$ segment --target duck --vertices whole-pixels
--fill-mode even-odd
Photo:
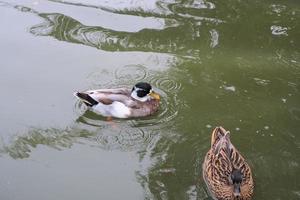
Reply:
[[[250,167],[244,158],[241,154],[233,145],[230,140],[230,132],[225,130],[223,127],[217,127],[212,131],[211,143],[211,147],[207,153],[204,160],[202,167],[202,173],[204,181],[207,187],[210,194],[214,200],[249,200],[253,197],[254,184]]]
[[[92,111],[105,117],[124,118],[144,117],[152,115],[158,111],[160,100],[160,95],[154,91],[152,87],[149,83],[145,82],[138,82],[131,88],[123,88],[101,89],[89,90],[82,92],[75,92],[74,95],[86,105]]]

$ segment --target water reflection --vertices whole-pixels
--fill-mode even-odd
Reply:
[[[210,47],[214,48],[218,43],[219,34],[216,28],[222,21],[218,19],[210,18],[193,14],[185,13],[187,11],[181,12],[176,9],[176,14],[172,12],[172,16],[167,15],[159,16],[166,21],[166,25],[164,29],[160,30],[150,29],[146,29],[136,32],[127,32],[114,30],[98,26],[89,26],[85,25],[71,17],[60,13],[41,13],[25,6],[15,5],[13,7],[24,12],[28,12],[36,14],[44,20],[42,23],[35,25],[30,28],[30,33],[39,36],[51,36],[59,40],[73,43],[82,44],[107,51],[138,51],[151,52],[168,53],[197,58],[199,58],[199,49],[206,49]],[[197,2],[189,3],[183,6],[186,10],[192,6],[199,5],[192,9],[213,9],[214,7],[212,3],[201,1]],[[167,8],[173,9],[177,6],[181,7],[183,5],[176,3],[173,4],[169,3]],[[133,15],[130,10],[124,9],[120,14],[126,14]],[[211,38],[211,44],[207,45],[206,38]],[[174,21],[176,16],[177,21],[175,26],[171,25]],[[115,13],[120,13],[120,10],[109,11]],[[137,9],[140,12],[148,13],[145,10]],[[156,9],[151,13],[155,18],[155,13]],[[61,3],[73,4],[65,2],[55,1]],[[85,6],[84,4],[74,4],[80,6]],[[154,5],[161,6],[162,2]],[[134,15],[139,15],[135,10]]]
[[[170,0],[163,1],[97,1],[101,6],[80,2],[52,1],[64,6],[87,7],[104,10],[114,15],[158,18],[165,21],[162,29],[145,29],[135,32],[97,26],[88,26],[71,14],[60,12],[40,12],[29,7],[1,2],[0,6],[13,7],[17,10],[38,17],[43,22],[36,25],[29,24],[29,32],[37,36],[48,36],[60,41],[88,46],[110,52],[140,51],[149,52],[167,53],[179,58],[168,71],[153,71],[145,64],[136,64],[126,63],[115,70],[97,69],[87,74],[87,84],[89,88],[130,87],[137,81],[144,80],[150,82],[162,96],[161,110],[154,116],[141,119],[120,120],[116,119],[110,122],[98,115],[89,111],[80,102],[76,102],[73,108],[76,118],[72,124],[64,128],[32,128],[24,133],[20,133],[8,143],[2,142],[0,148],[1,154],[8,154],[14,158],[29,158],[31,153],[39,144],[60,150],[71,147],[76,143],[84,143],[94,148],[99,148],[109,151],[134,151],[139,157],[139,168],[135,173],[145,192],[145,199],[210,199],[201,179],[201,162],[208,147],[210,130],[216,125],[225,124],[237,133],[235,139],[240,145],[254,167],[258,199],[267,199],[282,198],[297,199],[299,192],[296,176],[300,161],[298,157],[300,144],[297,134],[300,119],[299,98],[299,66],[298,36],[295,31],[298,27],[298,10],[292,6],[262,2],[248,2],[244,4],[239,1],[218,2],[214,1],[190,0],[181,2]]]
[[[61,41],[83,44],[107,51],[137,51],[167,53],[175,54],[178,56],[188,56],[199,59],[208,49],[217,47],[221,38],[220,31],[226,33],[227,37],[232,39],[222,42],[230,47],[242,44],[248,47],[270,48],[268,40],[273,35],[289,36],[289,40],[293,47],[296,47],[296,37],[294,29],[297,27],[297,9],[286,9],[287,5],[275,4],[268,5],[264,3],[259,7],[253,5],[256,9],[262,13],[262,16],[254,16],[252,21],[248,20],[253,10],[245,8],[242,4],[235,1],[225,4],[221,2],[215,2],[200,0],[178,2],[173,0],[167,1],[116,1],[118,2],[104,1],[97,2],[67,1],[53,0],[53,2],[66,6],[86,7],[94,9],[100,9],[104,11],[118,15],[124,15],[159,19],[164,21],[164,28],[161,30],[149,29],[145,28],[137,32],[128,32],[115,30],[98,26],[88,26],[68,15],[61,13],[41,13],[25,6],[15,5],[14,7],[25,12],[29,12],[34,13],[44,19],[43,23],[31,27],[30,33],[41,36],[51,36]],[[265,32],[262,34],[261,29],[267,27],[257,27],[256,20],[263,20],[268,25],[269,33]],[[245,30],[228,29],[226,24],[234,24],[238,26],[245,26],[244,21],[249,21]],[[270,24],[269,17],[274,15],[277,19]],[[288,18],[289,20],[278,23],[283,18]],[[282,44],[278,39],[275,38],[271,39]],[[252,39],[245,38],[246,35]],[[254,33],[249,35],[249,31]],[[4,1],[2,4],[7,6]],[[211,40],[210,44],[206,41]]]
[[[79,101],[76,101],[73,108],[73,111],[76,117],[75,122],[64,129],[50,128],[46,129],[34,127],[25,133],[16,135],[8,144],[3,143],[0,148],[2,153],[7,154],[14,158],[25,158],[30,156],[31,151],[39,145],[45,145],[59,150],[65,148],[70,148],[74,143],[81,142],[90,142],[92,146],[101,148],[107,150],[136,151],[142,151],[150,145],[152,140],[161,134],[163,129],[171,129],[174,125],[174,120],[178,115],[180,108],[186,104],[178,95],[182,90],[182,84],[178,82],[181,70],[175,69],[171,69],[167,71],[159,71],[147,70],[144,65],[126,65],[113,71],[96,71],[88,75],[87,78],[92,88],[105,88],[126,87],[130,88],[139,80],[148,81],[161,96],[161,104],[158,113],[152,116],[144,118],[124,120],[122,119],[113,119],[113,121],[107,121],[106,118],[88,110],[86,106]],[[149,157],[153,153],[146,153]],[[174,133],[172,133],[175,139]]]
[[[16,159],[20,159],[29,157],[32,151],[39,145],[44,145],[59,150],[67,148],[71,148],[74,143],[85,143],[93,147],[98,147],[107,150],[137,151],[145,149],[155,135],[160,134],[156,131],[150,130],[146,128],[135,128],[126,123],[107,122],[98,128],[91,128],[86,126],[86,130],[82,128],[85,126],[75,126],[64,129],[57,129],[53,128],[47,129],[43,129],[33,128],[26,133],[15,137],[7,144],[2,143],[0,149],[1,154],[7,154]]]
[[[199,38],[194,36],[194,30],[187,34],[186,32],[178,33],[178,29],[172,27],[162,30],[145,29],[136,33],[120,32],[100,27],[86,26],[72,18],[61,14],[53,13],[51,14],[38,14],[46,21],[42,23],[31,27],[30,32],[35,35],[44,36],[51,36],[59,40],[69,42],[82,44],[104,50],[109,51],[142,51],[149,52],[170,53],[174,53],[186,55],[188,50],[190,56],[197,56],[198,52],[190,49],[185,49],[185,45],[194,43],[196,40],[200,47],[202,42],[205,46],[205,41],[196,38]],[[169,35],[168,39],[165,38],[164,35]],[[215,37],[211,40],[216,41]],[[190,29],[193,27],[185,27]],[[203,30],[197,30],[201,32]]]
[[[29,133],[17,136],[8,144],[4,144],[0,147],[1,151],[0,152],[9,154],[13,158],[17,159],[18,158],[26,158],[30,156],[31,151],[39,145],[45,145],[52,148],[59,150],[63,148],[70,148],[75,141],[79,138],[84,137],[88,137],[92,135],[92,133],[83,130],[68,128],[64,129],[66,130],[54,129],[56,128],[44,129],[33,128],[27,132]]]
[[[165,18],[167,19],[173,18],[178,20],[178,13],[186,13],[188,10],[197,11],[201,10],[202,11],[206,9],[209,10],[216,9],[216,4],[210,1],[199,0],[185,1],[179,2],[175,0],[146,0],[148,1],[140,0],[130,0],[112,1],[114,2],[108,1],[101,1],[93,2],[85,1],[83,4],[82,1],[72,0],[68,1],[54,0],[50,0],[62,4],[81,6],[94,8],[118,14],[127,15],[131,15],[147,17]],[[202,16],[202,20],[214,21],[217,23],[222,22],[222,20],[213,18]],[[193,18],[200,15],[196,12],[192,12],[189,16]],[[184,7],[184,10],[180,9]],[[200,14],[203,15],[203,13]]]

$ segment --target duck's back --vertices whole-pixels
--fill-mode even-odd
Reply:
[[[249,166],[243,157],[235,147],[234,147],[229,138],[229,135],[220,134],[212,136],[212,142],[210,150],[206,153],[205,159],[203,163],[203,177],[211,195],[214,199],[221,200],[232,200],[236,199],[245,200],[250,200],[253,194],[254,183],[253,182],[251,170]],[[243,179],[240,187],[241,191],[240,196],[235,198],[233,194],[233,185],[230,179],[231,175],[234,170],[238,170],[242,173]],[[223,132],[226,130],[224,128]]]

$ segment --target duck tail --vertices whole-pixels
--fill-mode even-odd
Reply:
[[[91,107],[98,104],[98,103],[99,102],[94,99],[89,95],[85,93],[81,92],[75,92],[74,95],[80,99],[84,104],[90,107]]]
[[[215,146],[213,145],[215,144],[219,141],[220,141],[221,138],[226,137],[224,138],[229,139],[230,133],[229,135],[229,131],[226,131],[223,127],[219,126],[220,127],[217,127],[213,130],[211,140],[211,147]]]

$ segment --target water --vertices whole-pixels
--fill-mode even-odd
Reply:
[[[300,3],[294,0],[284,1],[269,0],[259,1],[181,1],[113,1],[47,0],[4,1],[0,0],[0,92],[0,123],[0,199],[8,200],[31,199],[133,199],[210,199],[201,176],[201,165],[209,146],[211,130],[220,124],[232,132],[232,142],[245,156],[253,171],[255,183],[255,199],[300,199],[300,137],[298,133],[300,126],[300,48],[299,37]],[[162,96],[161,110],[154,116],[140,119],[106,121],[106,119],[89,111],[71,95],[74,91],[94,88],[123,86],[131,87],[136,81],[149,81]]]

